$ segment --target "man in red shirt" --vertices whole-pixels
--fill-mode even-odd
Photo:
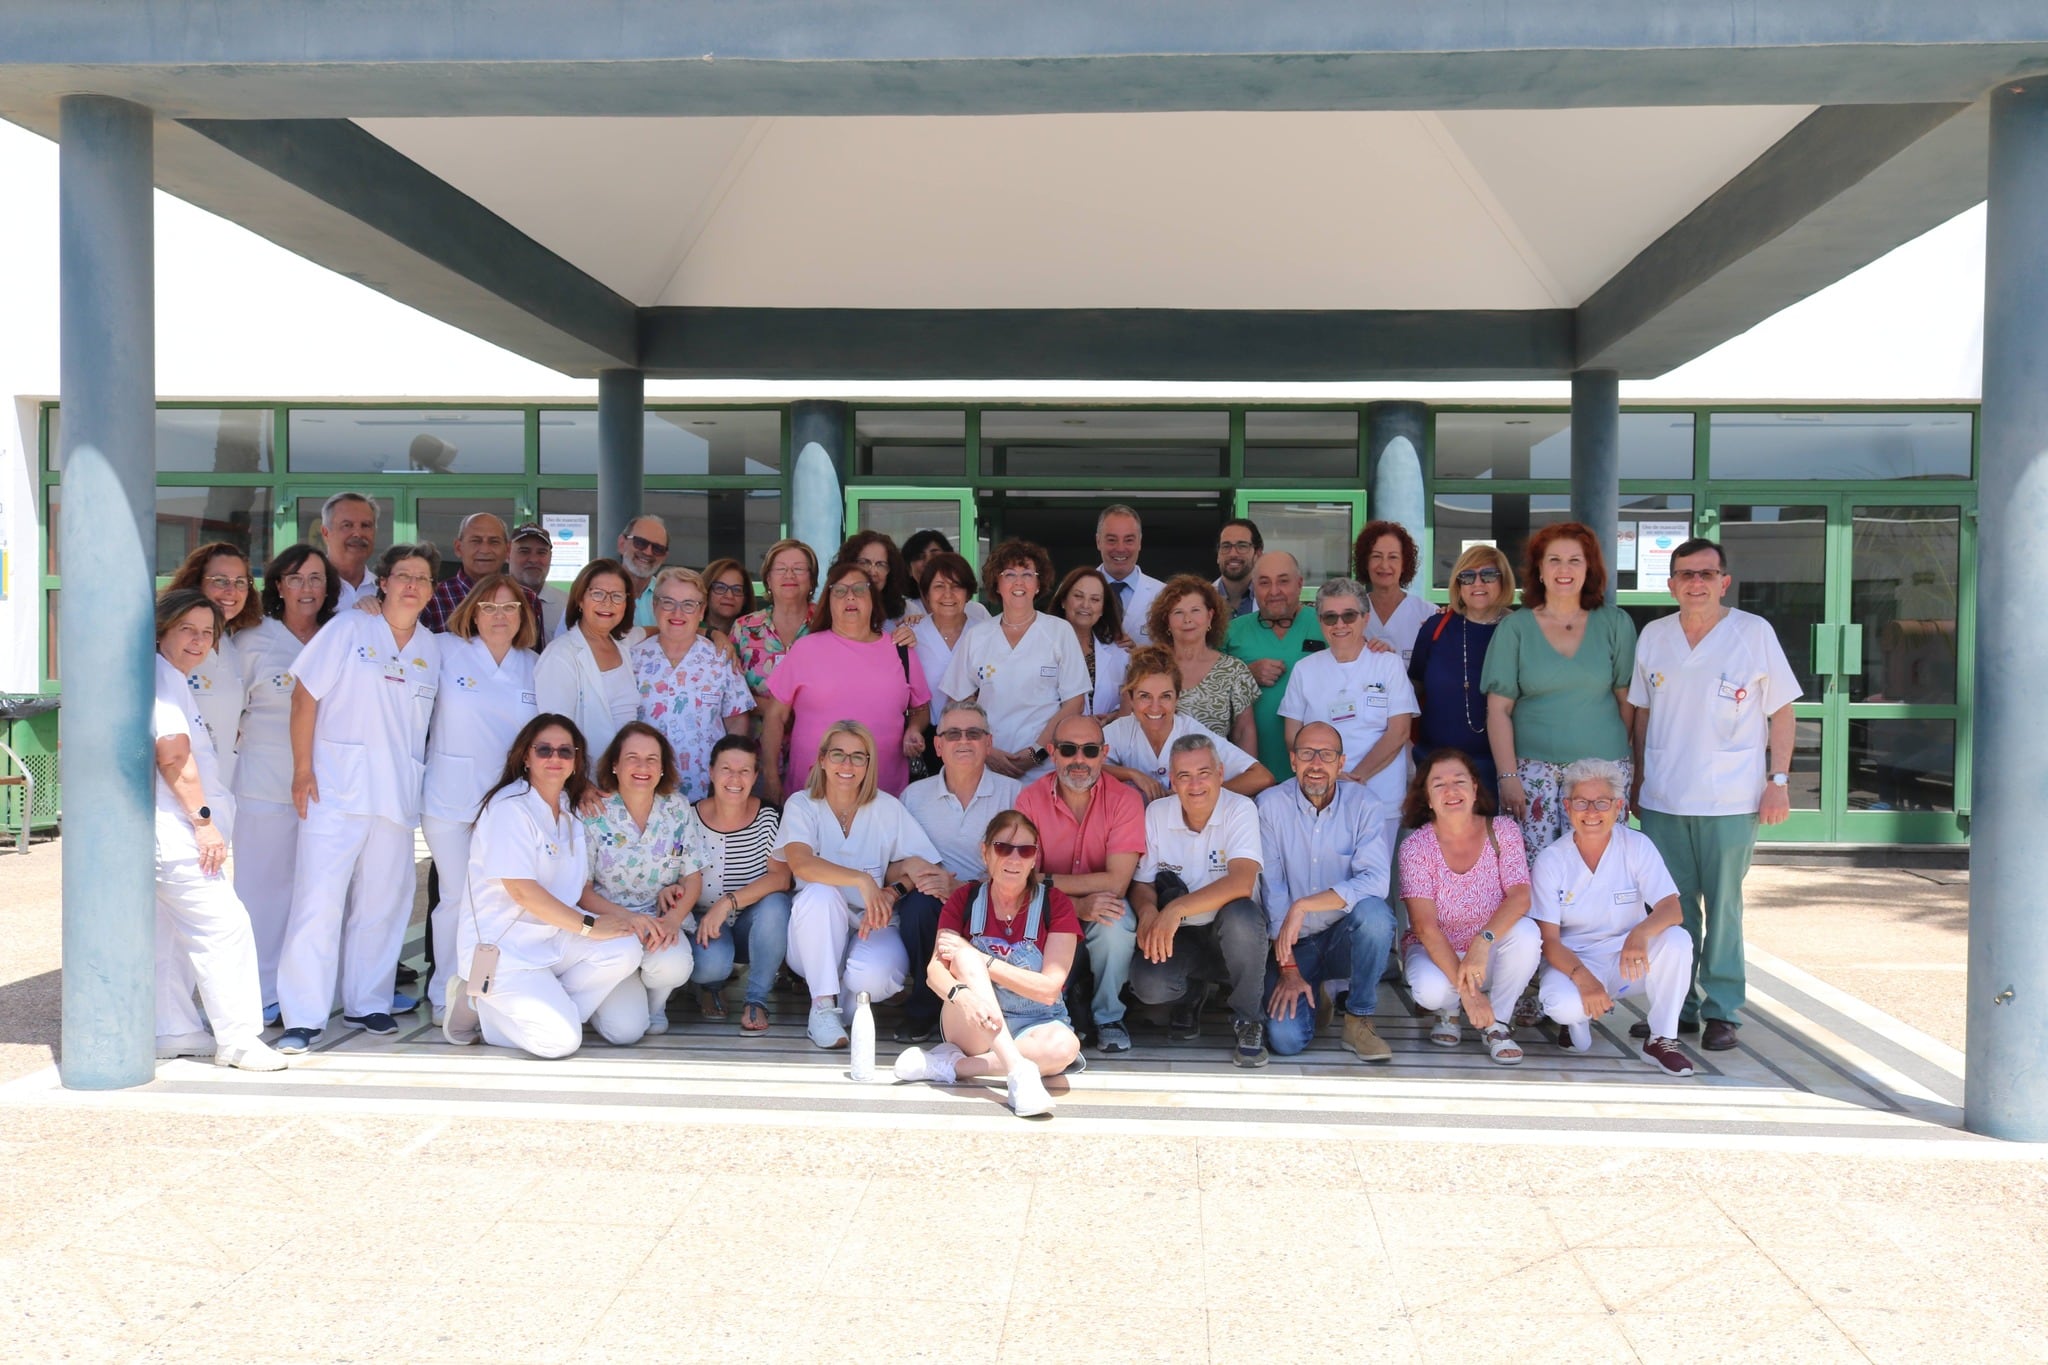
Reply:
[[[1083,924],[1085,953],[1094,983],[1090,1007],[1102,1053],[1122,1053],[1131,1047],[1121,993],[1129,977],[1136,941],[1136,920],[1125,896],[1145,846],[1144,801],[1133,787],[1104,773],[1106,750],[1099,721],[1079,714],[1063,720],[1054,732],[1053,771],[1024,787],[1015,804],[1041,831],[1040,865],[1053,885],[1071,899]]]

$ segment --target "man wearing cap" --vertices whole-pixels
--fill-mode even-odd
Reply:
[[[567,597],[565,590],[547,584],[552,558],[552,538],[545,528],[535,523],[525,523],[513,530],[508,570],[514,579],[535,596],[540,608],[540,643],[544,646],[562,633]]]
[[[470,515],[461,522],[455,542],[455,549],[461,565],[457,573],[438,584],[419,618],[420,624],[437,633],[445,631],[447,620],[477,581],[506,569],[509,541],[504,522],[492,513],[478,512]],[[531,589],[521,585],[521,591],[537,621],[540,614],[540,601]]]

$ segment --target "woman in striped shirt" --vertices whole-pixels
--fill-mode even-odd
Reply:
[[[732,974],[739,945],[745,943],[749,961],[741,1023],[742,1035],[764,1035],[769,1025],[767,998],[784,960],[791,907],[789,866],[768,856],[778,841],[778,811],[753,796],[760,763],[760,744],[749,736],[725,735],[711,747],[709,795],[695,806],[703,832],[700,850],[705,860],[697,909],[696,952],[691,982],[697,986],[705,1015],[722,1018],[725,1009],[718,989]]]

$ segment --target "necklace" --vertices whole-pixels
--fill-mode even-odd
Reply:
[[[1486,733],[1486,729],[1483,700],[1481,718],[1476,724],[1472,719],[1471,708],[1472,677],[1469,664],[1469,638],[1473,623],[1461,614],[1459,618],[1461,626],[1460,636],[1461,648],[1461,711],[1470,732],[1477,735]]]

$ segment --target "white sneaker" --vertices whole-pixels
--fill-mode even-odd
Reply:
[[[192,1034],[158,1036],[155,1040],[155,1057],[158,1061],[185,1058],[204,1059],[216,1055],[216,1040],[210,1032],[201,1032]]]
[[[645,1036],[657,1036],[662,1035],[669,1031],[670,1023],[668,1016],[663,1012],[651,1013]]]
[[[1035,1067],[1026,1067],[1009,1073],[1007,1079],[1008,1105],[1020,1118],[1052,1114],[1056,1104],[1045,1088]]]
[[[446,995],[441,1025],[444,1038],[450,1045],[465,1046],[477,1043],[481,1039],[480,1021],[473,1002],[468,994],[465,980],[458,975],[451,981]]]
[[[964,1057],[963,1050],[950,1043],[939,1043],[928,1051],[915,1046],[907,1048],[898,1056],[892,1069],[897,1080],[906,1082],[927,1081],[934,1084],[951,1085],[957,1082],[956,1063]]]
[[[258,1039],[245,1045],[221,1047],[214,1052],[214,1065],[258,1072],[274,1072],[286,1069],[290,1064],[285,1057]]]
[[[808,1037],[820,1048],[835,1049],[847,1046],[849,1040],[837,1003],[829,1005],[814,1004],[810,1010],[807,1027]]]

